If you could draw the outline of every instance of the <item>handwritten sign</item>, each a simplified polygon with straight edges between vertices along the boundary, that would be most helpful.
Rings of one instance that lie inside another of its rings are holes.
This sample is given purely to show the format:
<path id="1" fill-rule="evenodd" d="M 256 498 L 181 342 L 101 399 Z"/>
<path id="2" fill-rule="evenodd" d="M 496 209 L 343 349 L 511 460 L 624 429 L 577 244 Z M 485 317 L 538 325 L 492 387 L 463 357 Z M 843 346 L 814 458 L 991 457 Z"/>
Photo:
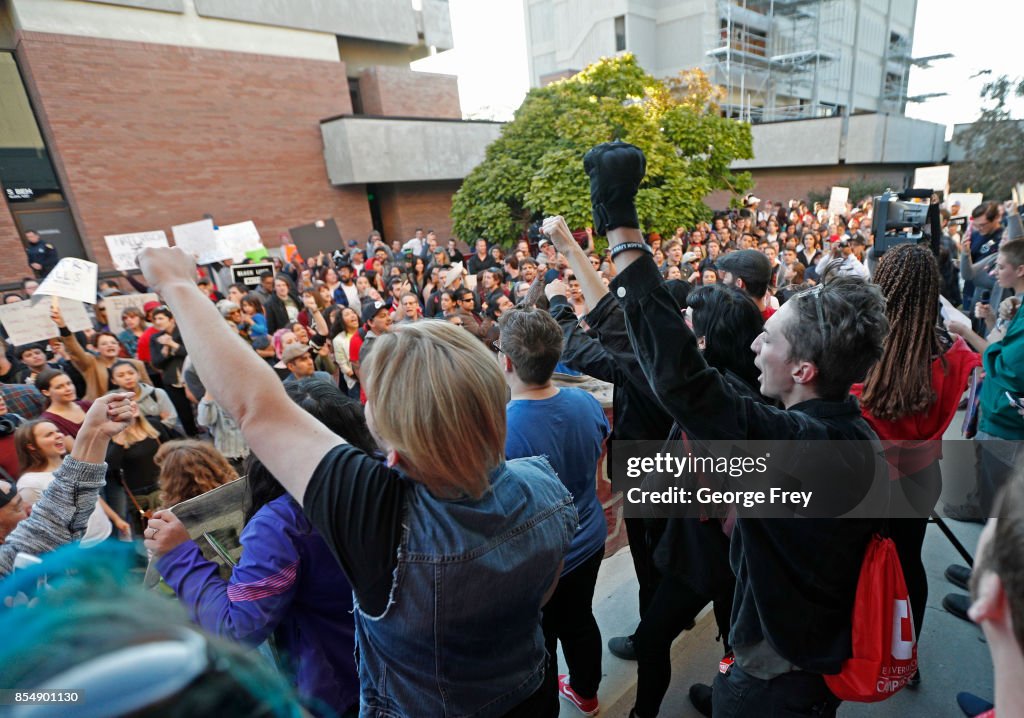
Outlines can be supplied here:
<path id="1" fill-rule="evenodd" d="M 50 318 L 51 303 L 47 301 L 22 301 L 0 306 L 0 322 L 8 334 L 11 345 L 20 345 L 49 340 L 59 336 L 59 330 Z M 74 332 L 92 328 L 92 323 L 82 302 L 67 300 L 59 302 L 68 329 Z"/>
<path id="2" fill-rule="evenodd" d="M 242 284 L 250 289 L 254 289 L 260 285 L 260 274 L 268 271 L 274 273 L 274 265 L 271 263 L 255 263 L 253 264 L 235 265 L 231 267 L 232 282 Z"/>
<path id="3" fill-rule="evenodd" d="M 186 224 L 173 226 L 172 232 L 176 246 L 180 247 L 194 257 L 198 264 L 209 264 L 221 261 L 232 256 L 218 242 L 212 220 L 205 219 L 200 221 Z"/>
<path id="4" fill-rule="evenodd" d="M 256 250 L 262 247 L 260 234 L 251 220 L 235 224 L 221 226 L 216 229 L 216 239 L 223 251 L 229 252 L 232 259 L 237 263 L 245 260 L 247 251 Z"/>
<path id="5" fill-rule="evenodd" d="M 145 247 L 169 247 L 167 236 L 163 230 L 103 236 L 116 269 L 124 271 L 138 268 L 137 256 Z"/>
<path id="6" fill-rule="evenodd" d="M 831 192 L 828 208 L 828 214 L 832 217 L 845 216 L 846 212 L 846 206 L 849 195 L 849 188 L 845 187 L 833 186 Z"/>
<path id="7" fill-rule="evenodd" d="M 97 298 L 97 284 L 98 264 L 73 257 L 61 258 L 56 266 L 43 280 L 35 294 L 59 297 L 94 304 Z"/>
<path id="8" fill-rule="evenodd" d="M 108 325 L 113 333 L 119 333 L 123 328 L 123 320 L 122 316 L 125 309 L 132 307 L 142 310 L 145 304 L 154 301 L 160 301 L 158 295 L 154 293 L 117 295 L 105 297 L 103 301 L 107 311 Z"/>

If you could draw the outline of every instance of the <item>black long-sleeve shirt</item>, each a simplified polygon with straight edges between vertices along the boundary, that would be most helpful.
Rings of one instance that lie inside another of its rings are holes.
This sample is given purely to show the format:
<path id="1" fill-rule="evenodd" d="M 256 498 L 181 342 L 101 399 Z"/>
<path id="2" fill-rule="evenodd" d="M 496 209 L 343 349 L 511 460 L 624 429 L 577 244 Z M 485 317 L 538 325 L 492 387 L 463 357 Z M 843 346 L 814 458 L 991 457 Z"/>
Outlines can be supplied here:
<path id="1" fill-rule="evenodd" d="M 694 439 L 770 440 L 791 442 L 828 441 L 835 450 L 848 441 L 857 441 L 848 452 L 836 450 L 830 457 L 823 484 L 840 475 L 849 487 L 869 486 L 874 477 L 874 455 L 862 447 L 878 440 L 861 416 L 855 398 L 839 401 L 810 400 L 782 410 L 740 394 L 718 372 L 703 361 L 693 332 L 688 328 L 652 259 L 644 256 L 613 279 L 611 288 L 623 310 L 628 334 L 644 374 L 660 402 L 679 425 Z M 732 538 L 731 561 L 737 581 L 732 620 L 732 645 L 751 648 L 765 640 L 774 652 L 793 665 L 812 672 L 836 673 L 851 653 L 851 616 L 863 555 L 877 522 L 865 519 L 798 518 L 792 519 L 757 519 L 738 517 Z M 804 456 L 790 443 L 787 459 L 792 462 L 821 460 Z M 855 506 L 865 494 L 836 497 Z"/>

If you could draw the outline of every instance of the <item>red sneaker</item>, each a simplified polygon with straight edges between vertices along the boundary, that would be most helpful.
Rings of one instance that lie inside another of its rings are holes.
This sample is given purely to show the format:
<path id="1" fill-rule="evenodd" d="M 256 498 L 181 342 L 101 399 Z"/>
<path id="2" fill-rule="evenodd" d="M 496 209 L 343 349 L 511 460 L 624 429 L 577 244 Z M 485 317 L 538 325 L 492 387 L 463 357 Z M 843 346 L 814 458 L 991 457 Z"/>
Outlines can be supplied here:
<path id="1" fill-rule="evenodd" d="M 596 696 L 588 699 L 582 698 L 571 688 L 570 681 L 568 674 L 560 674 L 558 682 L 558 688 L 560 697 L 568 701 L 580 711 L 583 715 L 590 716 L 596 716 L 599 712 L 599 704 Z"/>

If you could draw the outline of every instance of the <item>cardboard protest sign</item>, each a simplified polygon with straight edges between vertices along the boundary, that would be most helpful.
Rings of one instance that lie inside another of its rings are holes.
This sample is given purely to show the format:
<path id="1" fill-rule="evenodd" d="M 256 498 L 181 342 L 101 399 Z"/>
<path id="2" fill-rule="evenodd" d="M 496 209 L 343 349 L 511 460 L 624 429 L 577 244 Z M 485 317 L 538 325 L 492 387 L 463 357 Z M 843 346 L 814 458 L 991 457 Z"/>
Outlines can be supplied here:
<path id="1" fill-rule="evenodd" d="M 1017 183 L 1011 190 L 1011 195 L 1014 202 L 1019 207 L 1024 199 L 1024 183 Z"/>
<path id="2" fill-rule="evenodd" d="M 945 205 L 952 215 L 953 213 L 953 205 L 959 202 L 959 208 L 954 217 L 960 217 L 969 218 L 973 210 L 983 202 L 983 193 L 961 193 L 960 192 L 947 194 Z"/>
<path id="3" fill-rule="evenodd" d="M 180 247 L 193 256 L 199 264 L 209 264 L 229 258 L 231 254 L 218 243 L 212 220 L 206 219 L 196 222 L 173 226 L 172 231 L 176 246 Z"/>
<path id="4" fill-rule="evenodd" d="M 252 220 L 218 227 L 215 231 L 217 242 L 225 252 L 229 252 L 233 261 L 240 262 L 245 260 L 247 251 L 255 250 L 262 247 L 260 235 Z"/>
<path id="5" fill-rule="evenodd" d="M 915 169 L 913 189 L 928 189 L 945 195 L 949 193 L 949 165 L 938 165 L 940 166 L 924 167 Z"/>
<path id="6" fill-rule="evenodd" d="M 255 288 L 259 286 L 260 282 L 260 274 L 267 271 L 274 272 L 274 265 L 271 263 L 252 263 L 254 264 L 233 265 L 231 268 L 232 282 L 242 284 L 249 288 Z"/>
<path id="7" fill-rule="evenodd" d="M 0 321 L 8 335 L 10 344 L 15 346 L 48 340 L 59 336 L 59 330 L 50 318 L 51 301 L 21 301 L 0 306 Z M 67 328 L 73 332 L 82 331 L 93 326 L 84 306 L 80 301 L 64 300 L 59 303 Z"/>
<path id="8" fill-rule="evenodd" d="M 321 251 L 329 254 L 342 248 L 343 242 L 336 223 L 332 217 L 328 219 L 289 229 L 289 233 L 300 254 L 304 257 L 315 257 Z"/>
<path id="9" fill-rule="evenodd" d="M 113 332 L 118 333 L 123 329 L 122 318 L 123 310 L 132 307 L 142 310 L 145 304 L 154 301 L 161 301 L 156 293 L 137 294 L 118 295 L 110 296 L 103 299 L 107 312 L 108 324 Z"/>
<path id="10" fill-rule="evenodd" d="M 237 563 L 242 549 L 238 538 L 244 525 L 244 510 L 247 494 L 247 480 L 243 477 L 171 507 L 172 512 L 185 526 L 191 539 L 199 545 L 205 557 L 221 566 L 221 575 L 226 578 L 230 576 L 231 561 Z M 159 582 L 159 575 L 151 561 L 144 580 L 145 587 L 151 588 Z M 226 557 L 221 551 L 226 551 Z"/>
<path id="11" fill-rule="evenodd" d="M 846 212 L 846 205 L 849 195 L 849 188 L 845 187 L 833 186 L 831 192 L 828 208 L 828 212 L 831 217 L 845 216 Z"/>
<path id="12" fill-rule="evenodd" d="M 163 230 L 104 236 L 110 254 L 115 268 L 122 271 L 138 269 L 137 255 L 146 247 L 169 247 L 167 236 Z"/>
<path id="13" fill-rule="evenodd" d="M 69 299 L 94 304 L 97 298 L 97 286 L 98 264 L 73 257 L 66 257 L 61 259 L 53 270 L 42 281 L 35 294 Z"/>

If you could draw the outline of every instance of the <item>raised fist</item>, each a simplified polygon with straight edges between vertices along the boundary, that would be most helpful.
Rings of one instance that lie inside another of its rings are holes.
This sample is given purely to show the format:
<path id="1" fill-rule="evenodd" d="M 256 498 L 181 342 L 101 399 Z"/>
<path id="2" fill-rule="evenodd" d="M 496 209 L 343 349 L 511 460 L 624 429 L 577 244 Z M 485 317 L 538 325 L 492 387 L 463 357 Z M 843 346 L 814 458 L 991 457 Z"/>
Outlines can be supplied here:
<path id="1" fill-rule="evenodd" d="M 605 236 L 609 230 L 621 227 L 640 228 L 634 201 L 637 192 L 646 172 L 646 160 L 642 151 L 633 145 L 619 141 L 599 144 L 586 153 L 584 160 L 584 168 L 590 180 L 590 189 L 595 233 Z"/>

